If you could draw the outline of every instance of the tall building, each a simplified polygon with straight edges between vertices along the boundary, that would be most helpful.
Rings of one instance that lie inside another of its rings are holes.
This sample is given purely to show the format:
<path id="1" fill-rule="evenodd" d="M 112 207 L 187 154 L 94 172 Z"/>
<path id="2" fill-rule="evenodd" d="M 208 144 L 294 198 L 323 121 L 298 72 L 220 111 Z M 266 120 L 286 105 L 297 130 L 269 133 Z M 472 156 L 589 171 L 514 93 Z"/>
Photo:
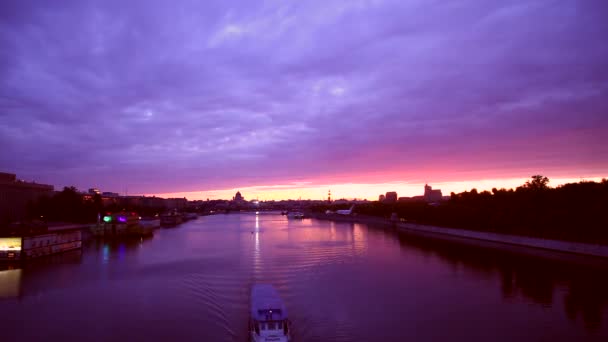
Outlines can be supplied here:
<path id="1" fill-rule="evenodd" d="M 424 191 L 424 197 L 425 201 L 430 202 L 438 202 L 442 200 L 442 194 L 441 190 L 437 189 L 438 190 L 433 190 L 432 187 L 427 184 L 425 184 Z"/>
<path id="2" fill-rule="evenodd" d="M 384 201 L 388 203 L 396 203 L 398 198 L 397 193 L 393 191 L 391 192 L 387 192 L 385 195 L 385 199 Z"/>
<path id="3" fill-rule="evenodd" d="M 37 201 L 41 196 L 52 196 L 54 192 L 54 187 L 50 185 L 22 181 L 17 179 L 15 174 L 0 172 L 0 224 L 23 219 L 26 217 L 28 203 Z"/>

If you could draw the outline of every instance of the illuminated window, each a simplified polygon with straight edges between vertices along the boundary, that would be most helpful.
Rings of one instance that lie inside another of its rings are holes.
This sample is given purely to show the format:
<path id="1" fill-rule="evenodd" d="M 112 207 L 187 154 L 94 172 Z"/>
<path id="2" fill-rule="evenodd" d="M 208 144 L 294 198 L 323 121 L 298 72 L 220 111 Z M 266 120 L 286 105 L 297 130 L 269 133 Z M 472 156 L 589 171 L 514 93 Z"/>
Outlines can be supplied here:
<path id="1" fill-rule="evenodd" d="M 20 251 L 22 247 L 21 244 L 21 238 L 15 237 L 9 237 L 5 238 L 0 238 L 0 251 Z"/>

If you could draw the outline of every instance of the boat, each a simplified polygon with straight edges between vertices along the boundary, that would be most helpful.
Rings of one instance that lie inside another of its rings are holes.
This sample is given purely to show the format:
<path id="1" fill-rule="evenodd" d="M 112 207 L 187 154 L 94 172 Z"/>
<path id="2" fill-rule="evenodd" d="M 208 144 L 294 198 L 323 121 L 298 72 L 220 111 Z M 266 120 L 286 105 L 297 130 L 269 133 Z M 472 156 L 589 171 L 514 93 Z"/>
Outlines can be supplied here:
<path id="1" fill-rule="evenodd" d="M 141 217 L 139 224 L 144 227 L 148 227 L 152 229 L 157 229 L 161 227 L 160 219 L 158 215 L 154 216 L 148 217 Z"/>
<path id="2" fill-rule="evenodd" d="M 0 261 L 22 261 L 65 252 L 82 248 L 82 234 L 79 226 L 65 226 L 67 227 L 50 231 L 47 226 L 46 228 L 33 230 L 29 229 L 17 229 L 14 234 L 9 234 L 0 236 Z"/>
<path id="3" fill-rule="evenodd" d="M 118 213 L 107 213 L 97 225 L 91 227 L 91 231 L 94 236 L 101 237 L 137 236 L 149 236 L 153 234 L 153 227 L 149 225 L 142 225 L 140 216 L 133 212 L 120 212 Z"/>
<path id="4" fill-rule="evenodd" d="M 295 212 L 288 212 L 287 217 L 293 219 L 302 219 L 304 218 L 304 214 L 301 212 L 297 212 L 297 211 Z"/>
<path id="5" fill-rule="evenodd" d="M 269 284 L 256 284 L 252 286 L 251 295 L 251 307 L 249 324 L 250 340 L 254 342 L 265 341 L 284 342 L 291 341 L 291 323 L 288 317 L 286 308 L 275 288 Z"/>
<path id="6" fill-rule="evenodd" d="M 167 213 L 163 214 L 160 218 L 160 222 L 161 226 L 166 227 L 172 227 L 182 223 L 183 219 L 181 214 L 175 211 L 174 211 Z"/>

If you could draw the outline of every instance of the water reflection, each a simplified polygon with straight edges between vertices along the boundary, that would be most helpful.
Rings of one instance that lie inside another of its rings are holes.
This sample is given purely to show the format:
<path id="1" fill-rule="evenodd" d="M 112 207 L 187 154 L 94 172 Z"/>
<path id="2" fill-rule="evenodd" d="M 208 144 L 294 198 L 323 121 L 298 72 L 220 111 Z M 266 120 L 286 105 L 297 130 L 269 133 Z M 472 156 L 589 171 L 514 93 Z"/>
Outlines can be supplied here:
<path id="1" fill-rule="evenodd" d="M 262 267 L 260 245 L 260 232 L 259 215 L 260 214 L 256 213 L 255 218 L 255 225 L 253 233 L 254 235 L 254 243 L 253 260 L 254 278 L 258 276 Z"/>
<path id="2" fill-rule="evenodd" d="M 21 285 L 21 279 L 22 269 L 14 269 L 8 270 L 0 271 L 0 299 L 15 298 L 19 297 Z"/>
<path id="3" fill-rule="evenodd" d="M 404 248 L 415 248 L 450 263 L 455 269 L 460 267 L 487 277 L 497 274 L 500 278 L 500 292 L 506 302 L 520 298 L 545 307 L 563 307 L 569 319 L 575 321 L 580 318 L 589 331 L 596 331 L 600 329 L 608 303 L 608 273 L 605 268 L 579 264 L 566 261 L 559 261 L 537 256 L 528 256 L 513 252 L 494 250 L 486 248 L 418 237 L 408 234 L 398 234 L 399 241 Z"/>
<path id="4" fill-rule="evenodd" d="M 21 299 L 25 296 L 38 294 L 46 291 L 51 290 L 55 287 L 62 287 L 70 280 L 66 277 L 65 268 L 81 263 L 82 254 L 82 250 L 73 250 L 64 253 L 32 260 L 25 264 L 4 264 L 0 270 L 0 299 Z M 56 277 L 47 278 L 51 273 Z"/>
<path id="5" fill-rule="evenodd" d="M 248 317 L 249 288 L 253 282 L 267 282 L 275 285 L 285 300 L 294 324 L 294 337 L 299 341 L 399 341 L 472 340 L 489 339 L 494 341 L 529 340 L 568 341 L 606 337 L 607 274 L 594 268 L 401 234 L 389 229 L 370 228 L 366 225 L 312 220 L 287 220 L 284 216 L 262 213 L 244 213 L 206 217 L 182 225 L 176 229 L 159 230 L 151 240 L 88 241 L 84 246 L 83 253 L 63 260 L 29 265 L 23 269 L 0 271 L 0 320 L 7 328 L 4 334 L 27 340 L 42 334 L 59 338 L 62 331 L 69 331 L 70 339 L 88 339 L 93 331 L 97 340 L 139 340 L 144 339 L 233 341 L 246 339 L 246 324 Z M 22 328 L 21 317 L 29 317 L 28 328 Z M 132 329 L 143 325 L 147 329 Z"/>

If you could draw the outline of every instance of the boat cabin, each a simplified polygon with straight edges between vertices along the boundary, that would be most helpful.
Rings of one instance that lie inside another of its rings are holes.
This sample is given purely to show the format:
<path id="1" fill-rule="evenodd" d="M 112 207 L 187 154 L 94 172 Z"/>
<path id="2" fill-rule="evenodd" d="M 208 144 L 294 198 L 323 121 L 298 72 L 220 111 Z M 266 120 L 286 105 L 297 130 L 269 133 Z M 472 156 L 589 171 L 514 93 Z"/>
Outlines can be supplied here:
<path id="1" fill-rule="evenodd" d="M 287 316 L 287 310 L 277 292 L 272 285 L 266 284 L 257 284 L 252 287 L 251 304 L 250 332 L 252 341 L 290 341 L 290 322 Z"/>

